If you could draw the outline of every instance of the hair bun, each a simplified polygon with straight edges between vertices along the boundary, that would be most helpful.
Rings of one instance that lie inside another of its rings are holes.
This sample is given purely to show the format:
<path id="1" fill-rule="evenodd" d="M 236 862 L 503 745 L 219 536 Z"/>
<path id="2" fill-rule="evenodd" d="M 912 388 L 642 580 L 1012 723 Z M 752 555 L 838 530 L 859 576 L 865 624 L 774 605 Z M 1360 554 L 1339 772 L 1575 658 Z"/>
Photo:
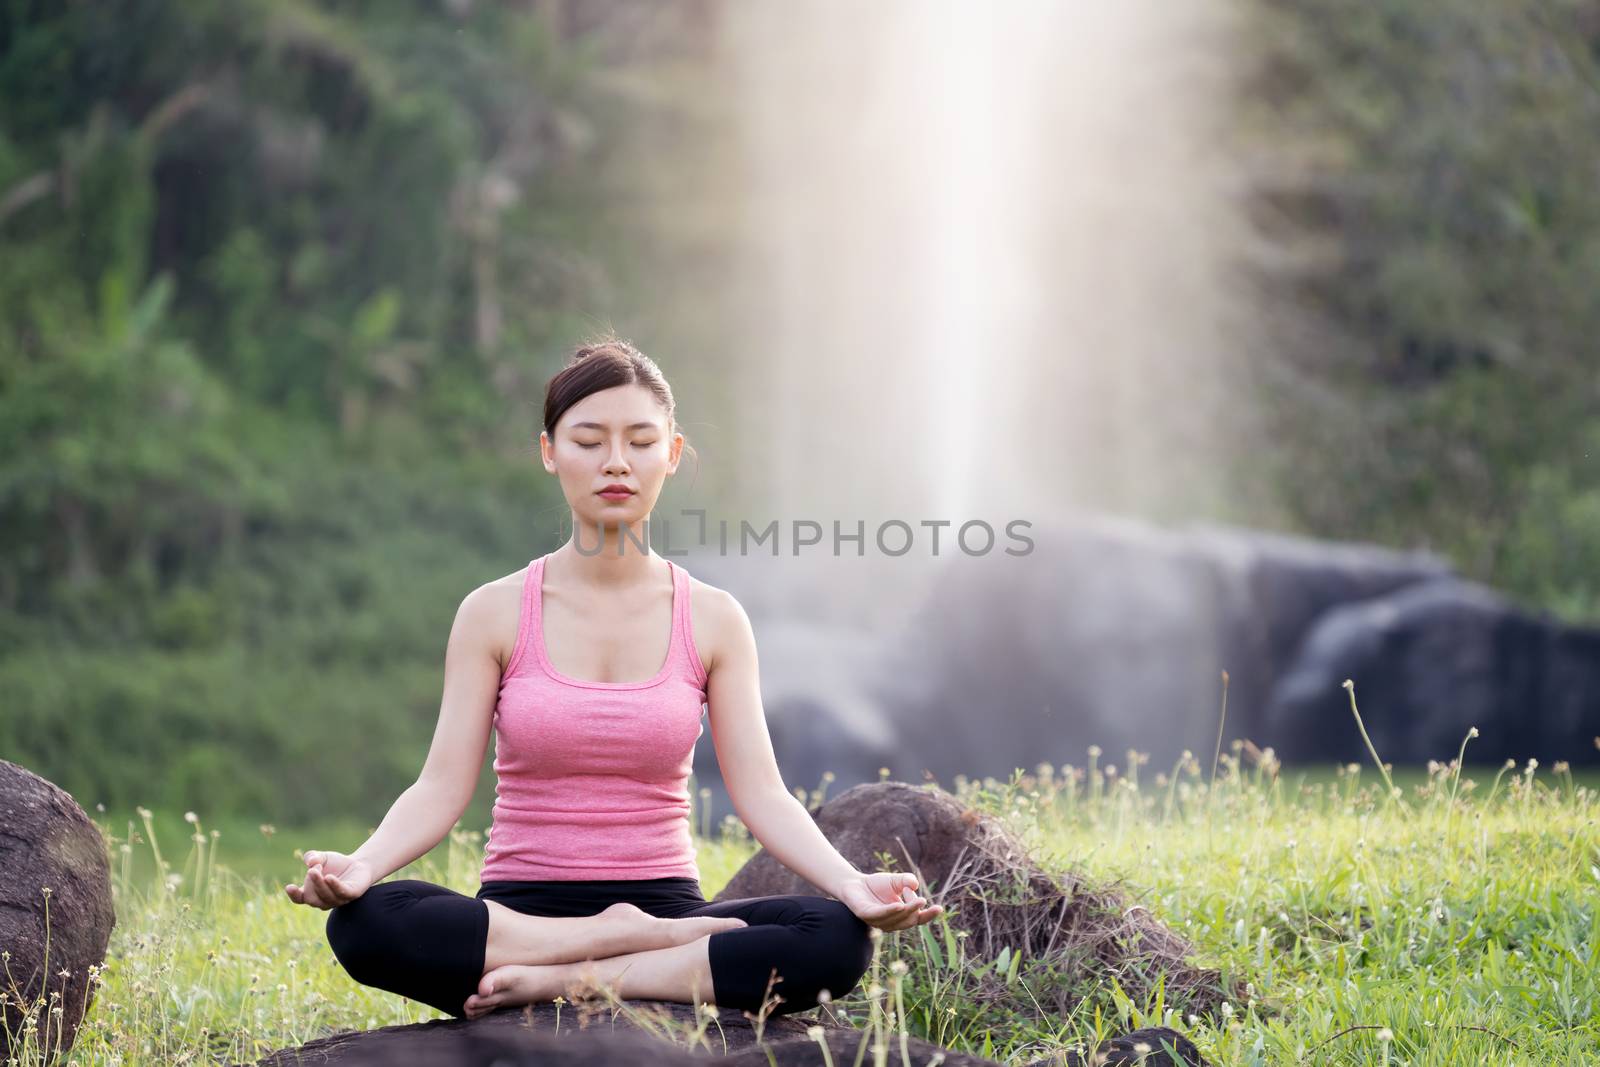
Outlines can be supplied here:
<path id="1" fill-rule="evenodd" d="M 607 336 L 581 344 L 573 351 L 566 364 L 569 367 L 598 356 L 617 356 L 638 358 L 644 355 L 630 342 L 617 336 Z"/>

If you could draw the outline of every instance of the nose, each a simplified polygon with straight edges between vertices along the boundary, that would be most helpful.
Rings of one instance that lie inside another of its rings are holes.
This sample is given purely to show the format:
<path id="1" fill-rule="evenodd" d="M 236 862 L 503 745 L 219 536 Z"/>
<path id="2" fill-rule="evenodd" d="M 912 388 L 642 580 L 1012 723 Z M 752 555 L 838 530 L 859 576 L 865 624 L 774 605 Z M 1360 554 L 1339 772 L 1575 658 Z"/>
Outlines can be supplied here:
<path id="1" fill-rule="evenodd" d="M 627 464 L 624 452 L 624 444 L 620 442 L 614 442 L 608 455 L 604 470 L 609 474 L 617 476 L 625 476 L 627 469 Z"/>

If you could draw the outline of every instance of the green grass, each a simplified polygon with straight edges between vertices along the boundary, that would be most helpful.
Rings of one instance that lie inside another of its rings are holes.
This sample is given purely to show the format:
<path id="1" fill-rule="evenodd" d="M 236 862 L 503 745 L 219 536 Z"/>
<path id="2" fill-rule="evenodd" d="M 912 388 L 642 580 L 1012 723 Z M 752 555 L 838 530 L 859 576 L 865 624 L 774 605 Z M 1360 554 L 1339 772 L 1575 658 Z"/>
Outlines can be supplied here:
<path id="1" fill-rule="evenodd" d="M 954 792 L 1013 827 L 1045 866 L 1123 880 L 1152 912 L 1195 943 L 1193 961 L 1247 981 L 1253 997 L 1215 1017 L 1186 1017 L 1180 1005 L 1132 1002 L 1115 987 L 1088 987 L 1069 1018 L 1043 1018 L 1031 1006 L 1040 982 L 1074 981 L 1032 960 L 969 960 L 962 936 L 944 920 L 881 938 L 871 973 L 827 1010 L 877 1034 L 870 1063 L 900 1064 L 899 1032 L 1017 1064 L 1140 1025 L 1165 1024 L 1186 1032 L 1216 1064 L 1588 1064 L 1600 1059 L 1600 809 L 1592 779 L 1557 768 L 1435 769 L 1395 776 L 1398 798 L 1361 768 L 1282 771 L 1271 756 L 1235 745 L 1212 784 L 1197 758 L 1157 775 L 1141 763 L 1041 766 L 1005 780 L 955 781 Z M 118 921 L 99 993 L 68 1063 L 237 1062 L 335 1031 L 439 1018 L 437 1011 L 352 982 L 334 960 L 322 933 L 327 913 L 290 904 L 281 888 L 299 869 L 298 848 L 355 848 L 369 828 L 352 824 L 265 833 L 257 823 L 189 824 L 179 815 L 108 819 L 99 815 L 111 843 Z M 475 891 L 482 833 L 457 830 L 440 848 L 394 876 L 427 878 L 469 894 Z M 705 890 L 714 894 L 755 850 L 743 828 L 724 818 L 728 834 L 698 842 Z M 1014 991 L 1001 1009 L 981 1006 L 974 986 L 999 981 Z M 155 878 L 158 848 L 168 877 Z"/>

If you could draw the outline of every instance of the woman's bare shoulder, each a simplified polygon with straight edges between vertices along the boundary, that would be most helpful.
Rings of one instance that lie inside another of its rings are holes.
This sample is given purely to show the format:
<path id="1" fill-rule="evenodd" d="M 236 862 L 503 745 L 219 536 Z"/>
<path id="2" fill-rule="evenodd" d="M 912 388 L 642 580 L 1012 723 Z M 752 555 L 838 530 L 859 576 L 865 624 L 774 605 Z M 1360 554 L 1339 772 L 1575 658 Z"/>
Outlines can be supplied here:
<path id="1" fill-rule="evenodd" d="M 463 600 L 462 611 L 471 613 L 491 652 L 504 669 L 518 639 L 521 620 L 521 606 L 526 566 L 505 575 L 488 581 L 470 591 Z"/>
<path id="2" fill-rule="evenodd" d="M 690 582 L 691 622 L 694 643 L 701 656 L 702 664 L 708 673 L 714 670 L 719 660 L 742 644 L 741 638 L 748 629 L 749 622 L 742 606 L 732 593 L 692 576 Z"/>

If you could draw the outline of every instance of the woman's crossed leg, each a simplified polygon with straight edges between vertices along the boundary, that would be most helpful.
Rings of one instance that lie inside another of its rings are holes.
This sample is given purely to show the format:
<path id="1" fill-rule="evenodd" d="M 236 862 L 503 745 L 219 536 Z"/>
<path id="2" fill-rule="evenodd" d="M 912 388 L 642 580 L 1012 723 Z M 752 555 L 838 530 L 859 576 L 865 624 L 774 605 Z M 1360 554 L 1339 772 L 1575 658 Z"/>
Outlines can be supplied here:
<path id="1" fill-rule="evenodd" d="M 815 896 L 783 895 L 664 907 L 676 921 L 685 922 L 694 917 L 743 919 L 745 926 L 710 933 L 680 945 L 562 964 L 533 965 L 514 963 L 489 969 L 464 1005 L 466 1015 L 474 1018 L 498 1008 L 549 1000 L 581 984 L 608 986 L 620 999 L 650 999 L 702 1003 L 757 1012 L 770 996 L 778 998 L 772 1014 L 783 1015 L 816 1007 L 824 991 L 837 998 L 851 991 L 870 965 L 873 949 L 870 928 L 839 901 Z"/>
<path id="2" fill-rule="evenodd" d="M 450 1015 L 474 1017 L 496 1008 L 550 999 L 582 983 L 608 984 L 620 997 L 694 1002 L 758 1011 L 770 992 L 780 998 L 777 1015 L 813 1007 L 824 988 L 837 997 L 852 989 L 871 961 L 872 947 L 867 925 L 837 901 L 813 896 L 775 896 L 709 903 L 695 895 L 641 893 L 642 908 L 626 901 L 594 900 L 588 915 L 537 915 L 412 878 L 373 885 L 364 895 L 329 912 L 327 936 L 337 958 L 355 980 L 426 1003 Z M 510 899 L 513 904 L 536 908 L 539 901 Z"/>

